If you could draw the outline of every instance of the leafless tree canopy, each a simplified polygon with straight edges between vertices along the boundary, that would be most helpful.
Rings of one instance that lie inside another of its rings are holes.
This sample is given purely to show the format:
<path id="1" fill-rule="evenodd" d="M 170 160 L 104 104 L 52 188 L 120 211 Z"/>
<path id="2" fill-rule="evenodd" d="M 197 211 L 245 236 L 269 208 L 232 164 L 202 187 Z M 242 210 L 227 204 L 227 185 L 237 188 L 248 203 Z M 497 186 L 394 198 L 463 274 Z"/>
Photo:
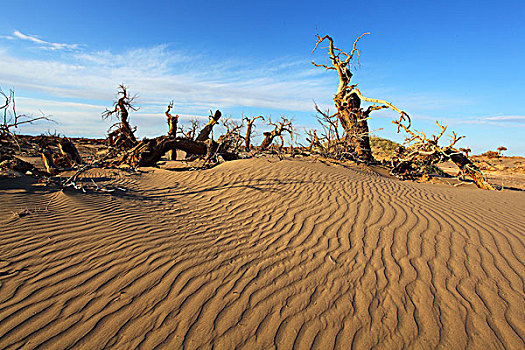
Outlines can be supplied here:
<path id="1" fill-rule="evenodd" d="M 275 137 L 279 137 L 281 141 L 281 148 L 284 144 L 284 140 L 282 135 L 284 131 L 285 132 L 289 133 L 292 138 L 293 136 L 293 128 L 292 121 L 283 116 L 282 116 L 279 122 L 273 122 L 270 120 L 268 121 L 268 125 L 271 125 L 275 128 L 271 131 L 263 133 L 265 137 L 260 146 L 260 149 L 263 150 L 267 149 L 272 143 Z"/>
<path id="2" fill-rule="evenodd" d="M 373 162 L 374 158 L 371 151 L 369 134 L 368 119 L 372 111 L 385 108 L 391 108 L 408 118 L 407 115 L 388 102 L 383 100 L 364 97 L 357 88 L 357 84 L 349 85 L 353 75 L 350 68 L 354 60 L 358 60 L 360 53 L 357 47 L 358 40 L 371 33 L 364 33 L 355 40 L 349 54 L 335 46 L 332 37 L 328 35 L 322 37 L 318 34 L 316 35 L 317 41 L 312 53 L 316 51 L 322 42 L 327 42 L 328 57 L 330 61 L 331 65 L 319 64 L 312 62 L 314 66 L 337 71 L 339 79 L 339 84 L 334 99 L 337 112 L 331 115 L 327 112 L 323 113 L 316 107 L 317 111 L 321 114 L 320 120 L 324 126 L 328 126 L 328 144 L 338 144 L 337 154 L 350 158 L 366 162 Z M 337 125 L 334 124 L 336 119 L 345 132 L 341 139 L 338 135 L 331 134 L 337 132 Z M 364 110 L 361 106 L 361 100 L 373 103 L 378 103 L 381 105 L 373 105 Z"/>
<path id="3" fill-rule="evenodd" d="M 133 105 L 137 95 L 129 96 L 127 89 L 127 87 L 122 84 L 117 88 L 117 99 L 112 110 L 106 109 L 102 114 L 103 118 L 106 119 L 110 118 L 115 115 L 117 115 L 120 121 L 112 125 L 108 131 L 108 141 L 109 145 L 121 149 L 129 149 L 138 143 L 134 134 L 135 129 L 132 129 L 129 123 L 129 110 L 136 111 L 139 109 Z M 112 131 L 115 127 L 116 129 Z"/>
<path id="4" fill-rule="evenodd" d="M 0 106 L 0 112 L 2 115 L 2 122 L 0 125 L 0 140 L 4 140 L 7 138 L 11 138 L 19 147 L 18 142 L 13 129 L 15 129 L 24 124 L 30 124 L 39 120 L 50 120 L 47 116 L 43 115 L 39 117 L 33 117 L 23 114 L 18 114 L 16 108 L 15 93 L 12 89 L 6 94 L 0 87 L 0 97 L 4 101 Z"/>

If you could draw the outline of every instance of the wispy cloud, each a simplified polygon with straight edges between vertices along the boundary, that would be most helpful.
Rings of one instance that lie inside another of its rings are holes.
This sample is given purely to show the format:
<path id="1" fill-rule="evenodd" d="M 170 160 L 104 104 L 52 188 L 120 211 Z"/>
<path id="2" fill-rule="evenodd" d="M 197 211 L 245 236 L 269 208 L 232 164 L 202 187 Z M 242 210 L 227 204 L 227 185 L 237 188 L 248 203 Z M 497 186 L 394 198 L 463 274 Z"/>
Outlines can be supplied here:
<path id="1" fill-rule="evenodd" d="M 456 123 L 460 124 L 484 124 L 503 127 L 512 127 L 525 128 L 525 115 L 502 115 L 500 116 L 493 116 L 471 117 L 464 118 Z"/>
<path id="2" fill-rule="evenodd" d="M 153 47 L 132 49 L 120 52 L 104 51 L 91 51 L 85 47 L 75 51 L 66 51 L 41 58 L 26 58 L 15 53 L 23 53 L 23 47 L 18 49 L 0 48 L 0 86 L 13 87 L 26 98 L 18 105 L 29 113 L 37 114 L 39 109 L 52 116 L 64 129 L 58 131 L 69 133 L 78 124 L 84 124 L 91 134 L 103 135 L 105 130 L 100 129 L 100 113 L 111 104 L 118 84 L 123 83 L 129 86 L 131 92 L 139 94 L 138 104 L 143 108 L 134 115 L 145 135 L 156 130 L 163 132 L 165 125 L 163 114 L 168 101 L 174 99 L 178 114 L 204 117 L 210 109 L 222 109 L 226 114 L 256 109 L 261 115 L 270 111 L 281 111 L 291 116 L 297 113 L 313 113 L 313 97 L 320 105 L 330 104 L 333 91 L 332 80 L 324 76 L 313 74 L 309 62 L 285 58 L 264 62 L 251 62 L 242 59 L 214 62 L 204 56 L 174 50 L 168 45 L 159 45 Z M 17 38 L 41 45 L 50 43 L 35 37 L 16 32 Z M 95 127 L 102 131 L 97 133 Z M 94 106 L 101 107 L 99 111 Z"/>
<path id="3" fill-rule="evenodd" d="M 19 112 L 36 115 L 42 110 L 59 124 L 26 125 L 21 132 L 38 133 L 48 128 L 73 136 L 103 137 L 111 122 L 101 120 L 101 112 L 112 104 L 118 84 L 123 83 L 129 86 L 130 92 L 140 94 L 137 103 L 142 109 L 131 115 L 132 123 L 138 126 L 139 136 L 155 136 L 166 132 L 164 113 L 167 102 L 175 100 L 175 112 L 182 116 L 182 122 L 193 117 L 206 118 L 210 109 L 221 109 L 225 115 L 239 116 L 241 112 L 250 113 L 296 116 L 296 123 L 306 127 L 317 126 L 314 115 L 314 99 L 321 109 L 334 109 L 332 98 L 337 84 L 337 76 L 311 66 L 310 57 L 282 57 L 266 61 L 255 58 L 233 58 L 215 62 L 212 55 L 176 50 L 170 45 L 161 45 L 117 51 L 113 50 L 94 51 L 83 45 L 53 43 L 36 36 L 15 31 L 12 35 L 0 38 L 11 42 L 0 47 L 0 88 L 16 88 Z M 461 116 L 458 112 L 447 118 L 447 112 L 459 105 L 469 105 L 474 102 L 420 91 L 404 92 L 394 87 L 390 89 L 368 87 L 363 82 L 362 91 L 369 97 L 385 98 L 410 114 L 416 129 L 432 128 L 436 119 L 449 124 L 451 129 L 458 129 L 456 124 L 485 124 L 506 127 L 512 126 L 525 127 L 525 116 L 518 115 L 474 117 Z M 372 129 L 394 130 L 390 121 L 398 116 L 395 112 L 384 110 L 374 114 L 371 123 Z M 48 54 L 39 56 L 25 54 L 24 49 L 35 45 L 49 49 Z"/>
<path id="4" fill-rule="evenodd" d="M 117 85 L 122 82 L 130 86 L 130 90 L 139 92 L 141 98 L 140 103 L 159 104 L 174 99 L 183 107 L 191 108 L 236 107 L 240 106 L 279 109 L 291 111 L 313 111 L 313 97 L 325 96 L 325 102 L 329 102 L 333 89 L 324 77 L 304 79 L 302 75 L 310 69 L 308 62 L 294 70 L 289 68 L 284 72 L 274 68 L 281 62 L 269 62 L 264 65 L 252 65 L 244 64 L 240 70 L 235 64 L 211 64 L 204 59 L 198 59 L 169 50 L 165 45 L 156 47 L 135 49 L 116 54 L 107 51 L 74 53 L 51 60 L 18 58 L 6 51 L 0 50 L 0 60 L 5 63 L 0 66 L 0 74 L 3 78 L 3 84 L 30 90 L 35 90 L 60 97 L 106 100 L 112 95 Z"/>
<path id="5" fill-rule="evenodd" d="M 30 35 L 24 34 L 17 30 L 15 30 L 12 36 L 3 37 L 7 39 L 12 39 L 17 38 L 23 40 L 29 41 L 39 45 L 42 48 L 52 50 L 74 50 L 79 48 L 79 44 L 72 44 L 58 43 L 45 41 L 41 39 L 34 35 Z"/>
<path id="6" fill-rule="evenodd" d="M 519 116 L 521 115 L 514 115 L 510 116 L 498 116 L 481 118 L 482 120 L 493 121 L 500 121 L 505 122 L 503 121 L 516 122 L 521 122 L 525 123 L 525 115 Z"/>

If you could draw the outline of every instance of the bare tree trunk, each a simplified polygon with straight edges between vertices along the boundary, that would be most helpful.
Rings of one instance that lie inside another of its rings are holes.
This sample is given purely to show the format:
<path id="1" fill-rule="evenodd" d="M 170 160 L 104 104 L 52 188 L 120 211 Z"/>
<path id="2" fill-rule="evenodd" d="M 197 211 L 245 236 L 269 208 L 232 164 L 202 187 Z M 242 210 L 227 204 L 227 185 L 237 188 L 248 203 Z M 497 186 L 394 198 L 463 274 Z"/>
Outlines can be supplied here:
<path id="1" fill-rule="evenodd" d="M 47 172 L 50 174 L 54 175 L 58 173 L 58 169 L 54 163 L 52 155 L 48 150 L 44 150 L 42 153 L 42 159 Z"/>
<path id="2" fill-rule="evenodd" d="M 119 114 L 120 123 L 114 124 L 111 128 L 118 125 L 117 129 L 108 134 L 108 145 L 124 149 L 129 149 L 137 144 L 137 140 L 134 134 L 134 131 L 129 124 L 129 115 L 128 108 L 135 111 L 139 110 L 133 106 L 133 102 L 136 96 L 132 97 L 128 96 L 127 88 L 121 84 L 118 89 L 118 94 L 122 96 L 115 102 L 113 111 L 106 109 L 106 111 L 102 113 L 104 119 L 108 118 L 117 113 Z"/>
<path id="3" fill-rule="evenodd" d="M 281 137 L 282 143 L 285 141 L 282 138 L 282 133 L 285 131 L 292 135 L 292 125 L 291 121 L 283 117 L 282 118 L 278 125 L 270 121 L 270 124 L 275 126 L 271 132 L 267 132 L 263 133 L 265 137 L 263 141 L 260 146 L 260 149 L 263 150 L 267 149 L 272 143 L 275 137 Z"/>
<path id="4" fill-rule="evenodd" d="M 247 126 L 245 140 L 245 151 L 248 152 L 250 151 L 251 141 L 251 137 L 253 129 L 254 122 L 259 118 L 262 118 L 264 121 L 264 117 L 260 115 L 251 119 L 251 120 L 245 117 L 244 119 L 247 121 Z"/>
<path id="5" fill-rule="evenodd" d="M 69 138 L 65 137 L 63 138 L 58 140 L 59 148 L 60 152 L 66 157 L 67 157 L 73 162 L 77 164 L 82 164 L 82 160 L 80 155 L 77 149 L 73 143 Z"/>
<path id="6" fill-rule="evenodd" d="M 354 151 L 357 157 L 361 160 L 369 162 L 374 160 L 371 150 L 369 134 L 369 130 L 366 118 L 361 107 L 361 100 L 357 94 L 346 91 L 343 91 L 334 97 L 334 101 L 338 110 L 338 116 L 342 126 L 346 133 L 346 142 L 349 148 Z"/>
<path id="7" fill-rule="evenodd" d="M 179 116 L 178 115 L 172 116 L 170 113 L 170 111 L 173 106 L 173 101 L 171 101 L 165 114 L 166 115 L 169 128 L 168 135 L 171 138 L 176 138 L 177 125 Z M 167 154 L 168 154 L 168 159 L 171 160 L 176 160 L 176 150 L 169 150 Z"/>
<path id="8" fill-rule="evenodd" d="M 209 121 L 204 127 L 199 134 L 195 140 L 198 141 L 206 141 L 209 137 L 214 125 L 217 124 L 217 123 L 221 116 L 221 112 L 218 110 L 214 113 L 213 117 L 211 117 Z"/>
<path id="9" fill-rule="evenodd" d="M 125 100 L 128 97 L 125 95 L 119 99 L 118 104 L 120 111 L 120 118 L 122 126 L 122 130 L 133 143 L 137 142 L 133 131 L 129 124 L 128 120 L 129 114 L 127 110 Z"/>

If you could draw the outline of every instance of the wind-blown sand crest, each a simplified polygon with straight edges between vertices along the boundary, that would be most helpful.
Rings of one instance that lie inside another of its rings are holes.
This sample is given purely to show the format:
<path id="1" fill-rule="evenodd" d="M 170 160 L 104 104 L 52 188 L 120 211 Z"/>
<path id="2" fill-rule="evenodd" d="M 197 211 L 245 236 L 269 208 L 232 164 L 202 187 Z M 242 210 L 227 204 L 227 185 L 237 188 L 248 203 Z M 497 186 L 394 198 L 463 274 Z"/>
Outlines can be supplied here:
<path id="1" fill-rule="evenodd" d="M 120 170 L 92 170 L 85 174 L 99 183 L 112 179 L 127 192 L 101 193 L 61 192 L 34 184 L 26 178 L 0 179 L 2 209 L 0 216 L 0 348 L 75 348 L 260 349 L 315 349 L 482 348 L 524 349 L 525 345 L 525 193 L 513 191 L 493 192 L 470 188 L 430 185 L 389 179 L 364 168 L 352 168 L 303 160 L 278 161 L 261 158 L 226 163 L 209 170 L 188 172 L 149 168 L 136 174 Z"/>

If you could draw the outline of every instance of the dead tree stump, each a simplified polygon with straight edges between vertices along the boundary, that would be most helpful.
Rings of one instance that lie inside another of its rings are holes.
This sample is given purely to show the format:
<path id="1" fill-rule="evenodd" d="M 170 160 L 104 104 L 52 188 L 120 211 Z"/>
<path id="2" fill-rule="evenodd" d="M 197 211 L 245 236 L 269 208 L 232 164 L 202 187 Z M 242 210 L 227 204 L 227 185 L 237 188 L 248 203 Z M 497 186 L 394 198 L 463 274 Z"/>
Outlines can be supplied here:
<path id="1" fill-rule="evenodd" d="M 65 137 L 58 140 L 58 144 L 59 150 L 60 151 L 62 155 L 69 158 L 71 162 L 78 164 L 82 164 L 82 160 L 80 155 L 76 147 L 70 139 L 66 137 Z"/>

